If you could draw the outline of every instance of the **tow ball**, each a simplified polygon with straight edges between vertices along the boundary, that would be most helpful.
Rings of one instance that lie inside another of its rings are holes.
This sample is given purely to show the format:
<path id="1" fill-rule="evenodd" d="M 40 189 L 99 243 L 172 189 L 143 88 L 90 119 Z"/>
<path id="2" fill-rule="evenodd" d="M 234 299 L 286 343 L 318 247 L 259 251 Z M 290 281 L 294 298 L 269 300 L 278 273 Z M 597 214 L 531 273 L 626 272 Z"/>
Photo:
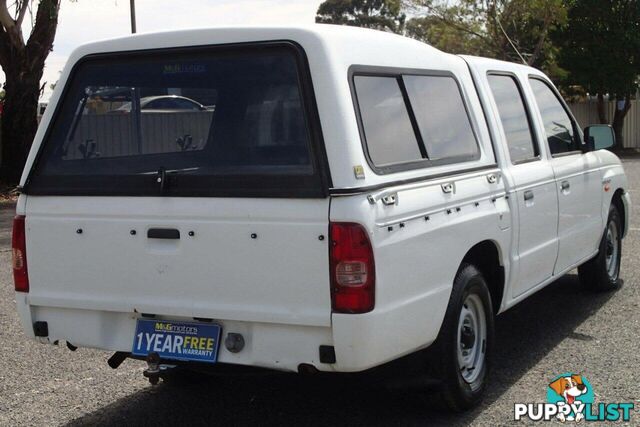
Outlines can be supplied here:
<path id="1" fill-rule="evenodd" d="M 146 358 L 146 361 L 148 365 L 147 369 L 143 373 L 144 377 L 148 378 L 149 382 L 153 385 L 157 385 L 159 381 L 160 377 L 160 356 L 155 352 L 150 352 Z"/>

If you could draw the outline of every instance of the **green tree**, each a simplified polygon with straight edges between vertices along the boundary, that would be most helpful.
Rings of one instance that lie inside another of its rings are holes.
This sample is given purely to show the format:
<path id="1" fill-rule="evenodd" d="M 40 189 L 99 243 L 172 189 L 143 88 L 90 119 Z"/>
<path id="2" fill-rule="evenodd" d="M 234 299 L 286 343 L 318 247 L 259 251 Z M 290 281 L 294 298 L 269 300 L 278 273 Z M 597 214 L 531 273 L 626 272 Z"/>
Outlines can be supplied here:
<path id="1" fill-rule="evenodd" d="M 37 111 L 40 92 L 40 81 L 42 77 L 45 61 L 52 48 L 57 26 L 60 0 L 37 0 L 37 8 L 28 40 L 25 41 L 22 24 L 36 2 L 31 0 L 16 0 L 9 6 L 6 0 L 0 0 L 0 65 L 6 76 L 4 107 L 2 125 L 2 158 L 0 166 L 0 177 L 10 184 L 16 183 L 19 179 L 37 128 Z"/>
<path id="2" fill-rule="evenodd" d="M 607 123 L 604 99 L 606 95 L 617 101 L 614 116 L 611 123 L 615 131 L 618 146 L 623 147 L 623 132 L 624 120 L 631 106 L 631 98 L 639 87 L 640 63 L 640 0 L 568 0 L 569 11 L 567 24 L 555 33 L 554 37 L 561 49 L 559 59 L 560 63 L 569 73 L 567 83 L 582 86 L 591 94 L 597 95 L 599 117 L 600 123 Z"/>
<path id="3" fill-rule="evenodd" d="M 354 26 L 370 28 L 397 33 L 403 33 L 406 18 L 401 0 L 326 0 L 318 7 L 316 18 L 316 23 L 323 23 Z"/>
<path id="4" fill-rule="evenodd" d="M 443 0 L 413 0 L 411 4 L 415 17 L 407 23 L 407 34 L 412 37 L 423 40 L 443 50 L 453 53 L 466 53 L 517 62 L 523 62 L 544 70 L 553 76 L 559 77 L 563 74 L 556 64 L 556 49 L 549 35 L 553 30 L 566 22 L 567 15 L 563 0 L 461 0 L 457 1 Z"/>
<path id="5" fill-rule="evenodd" d="M 481 25 L 468 23 L 463 25 L 464 31 L 457 22 L 456 25 L 451 25 L 440 16 L 433 14 L 428 14 L 425 16 L 421 16 L 410 19 L 406 25 L 406 35 L 413 38 L 423 41 L 439 49 L 449 53 L 460 54 L 468 54 L 482 56 L 495 56 L 489 45 L 485 43 L 484 36 L 480 34 L 483 30 Z"/>

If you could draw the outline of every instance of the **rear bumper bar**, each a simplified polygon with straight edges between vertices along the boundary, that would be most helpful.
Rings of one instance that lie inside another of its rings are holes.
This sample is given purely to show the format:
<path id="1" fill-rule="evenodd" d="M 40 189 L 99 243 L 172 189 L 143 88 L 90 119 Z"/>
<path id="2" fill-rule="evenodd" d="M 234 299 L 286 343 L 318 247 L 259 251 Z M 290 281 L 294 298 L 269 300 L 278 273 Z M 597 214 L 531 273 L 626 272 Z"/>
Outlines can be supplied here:
<path id="1" fill-rule="evenodd" d="M 358 372 L 380 365 L 430 345 L 437 337 L 450 293 L 450 287 L 441 287 L 413 300 L 395 305 L 377 307 L 374 311 L 360 315 L 333 314 L 331 327 L 296 325 L 215 319 L 222 327 L 222 343 L 230 333 L 243 335 L 245 344 L 241 352 L 231 352 L 221 344 L 217 360 L 222 363 L 297 372 L 301 364 L 310 365 L 321 371 L 332 372 Z M 90 309 L 53 307 L 30 305 L 28 294 L 16 293 L 17 306 L 23 328 L 28 337 L 50 344 L 64 340 L 76 346 L 94 348 L 115 352 L 131 352 L 139 313 L 132 313 Z M 333 347 L 335 353 L 335 363 L 322 363 L 321 348 Z M 47 322 L 47 337 L 35 337 L 33 326 L 35 322 Z M 193 323 L 194 318 L 183 318 L 171 316 L 159 316 L 159 320 L 168 319 Z"/>

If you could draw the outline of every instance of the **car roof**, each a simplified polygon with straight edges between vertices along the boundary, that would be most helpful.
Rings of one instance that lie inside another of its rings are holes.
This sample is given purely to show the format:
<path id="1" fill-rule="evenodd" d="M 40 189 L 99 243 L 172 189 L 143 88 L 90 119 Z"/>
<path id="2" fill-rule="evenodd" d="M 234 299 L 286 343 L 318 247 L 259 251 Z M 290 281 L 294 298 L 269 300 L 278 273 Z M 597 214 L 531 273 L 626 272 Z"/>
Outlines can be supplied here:
<path id="1" fill-rule="evenodd" d="M 484 62 L 489 61 L 500 70 L 520 70 L 524 68 L 532 73 L 541 74 L 538 70 L 525 65 L 479 57 L 449 54 L 439 50 L 423 42 L 393 33 L 357 27 L 325 24 L 313 24 L 300 26 L 252 26 L 240 27 L 236 26 L 142 33 L 116 38 L 92 42 L 79 47 L 71 55 L 67 65 L 73 64 L 85 56 L 102 53 L 217 45 L 258 42 L 291 41 L 302 46 L 311 63 L 314 56 L 323 55 L 334 66 L 342 68 L 357 64 L 423 69 L 449 69 L 458 66 L 465 60 L 471 62 Z"/>
<path id="2" fill-rule="evenodd" d="M 324 24 L 313 24 L 302 26 L 290 26 L 222 27 L 143 33 L 122 37 L 91 42 L 77 48 L 70 56 L 70 62 L 74 62 L 82 56 L 99 53 L 162 48 L 167 48 L 267 41 L 278 41 L 289 40 L 304 45 L 305 49 L 312 51 L 317 48 L 335 49 L 348 56 L 358 51 L 366 51 L 373 57 L 380 57 L 380 49 L 389 51 L 398 50 L 405 52 L 428 52 L 432 54 L 449 55 L 424 43 L 392 33 L 356 27 Z"/>
<path id="3" fill-rule="evenodd" d="M 477 65 L 498 71 L 504 71 L 516 73 L 533 74 L 547 78 L 541 71 L 529 65 L 483 57 L 467 55 L 459 55 L 471 65 Z"/>

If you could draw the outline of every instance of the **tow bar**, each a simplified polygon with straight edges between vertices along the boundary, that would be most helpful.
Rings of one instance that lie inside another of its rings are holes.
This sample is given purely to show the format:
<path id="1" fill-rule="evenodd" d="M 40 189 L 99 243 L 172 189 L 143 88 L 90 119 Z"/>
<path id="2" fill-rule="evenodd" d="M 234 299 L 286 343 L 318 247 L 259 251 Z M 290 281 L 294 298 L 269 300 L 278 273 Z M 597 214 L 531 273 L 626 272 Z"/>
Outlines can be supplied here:
<path id="1" fill-rule="evenodd" d="M 107 362 L 109 366 L 113 369 L 117 369 L 126 359 L 130 354 L 131 353 L 123 352 L 116 352 L 109 358 Z"/>
<path id="2" fill-rule="evenodd" d="M 157 385 L 159 381 L 160 377 L 160 358 L 157 352 L 150 352 L 146 358 L 147 363 L 148 367 L 143 373 L 144 377 L 148 378 L 149 382 L 153 385 Z"/>
<path id="3" fill-rule="evenodd" d="M 148 379 L 151 385 L 158 385 L 160 378 L 165 378 L 176 366 L 177 365 L 165 364 L 161 364 L 161 360 L 159 354 L 156 352 L 151 352 L 146 356 L 147 368 L 143 372 L 143 376 Z M 113 369 L 117 369 L 128 357 L 131 357 L 131 353 L 125 352 L 115 352 L 107 361 L 108 365 Z"/>

